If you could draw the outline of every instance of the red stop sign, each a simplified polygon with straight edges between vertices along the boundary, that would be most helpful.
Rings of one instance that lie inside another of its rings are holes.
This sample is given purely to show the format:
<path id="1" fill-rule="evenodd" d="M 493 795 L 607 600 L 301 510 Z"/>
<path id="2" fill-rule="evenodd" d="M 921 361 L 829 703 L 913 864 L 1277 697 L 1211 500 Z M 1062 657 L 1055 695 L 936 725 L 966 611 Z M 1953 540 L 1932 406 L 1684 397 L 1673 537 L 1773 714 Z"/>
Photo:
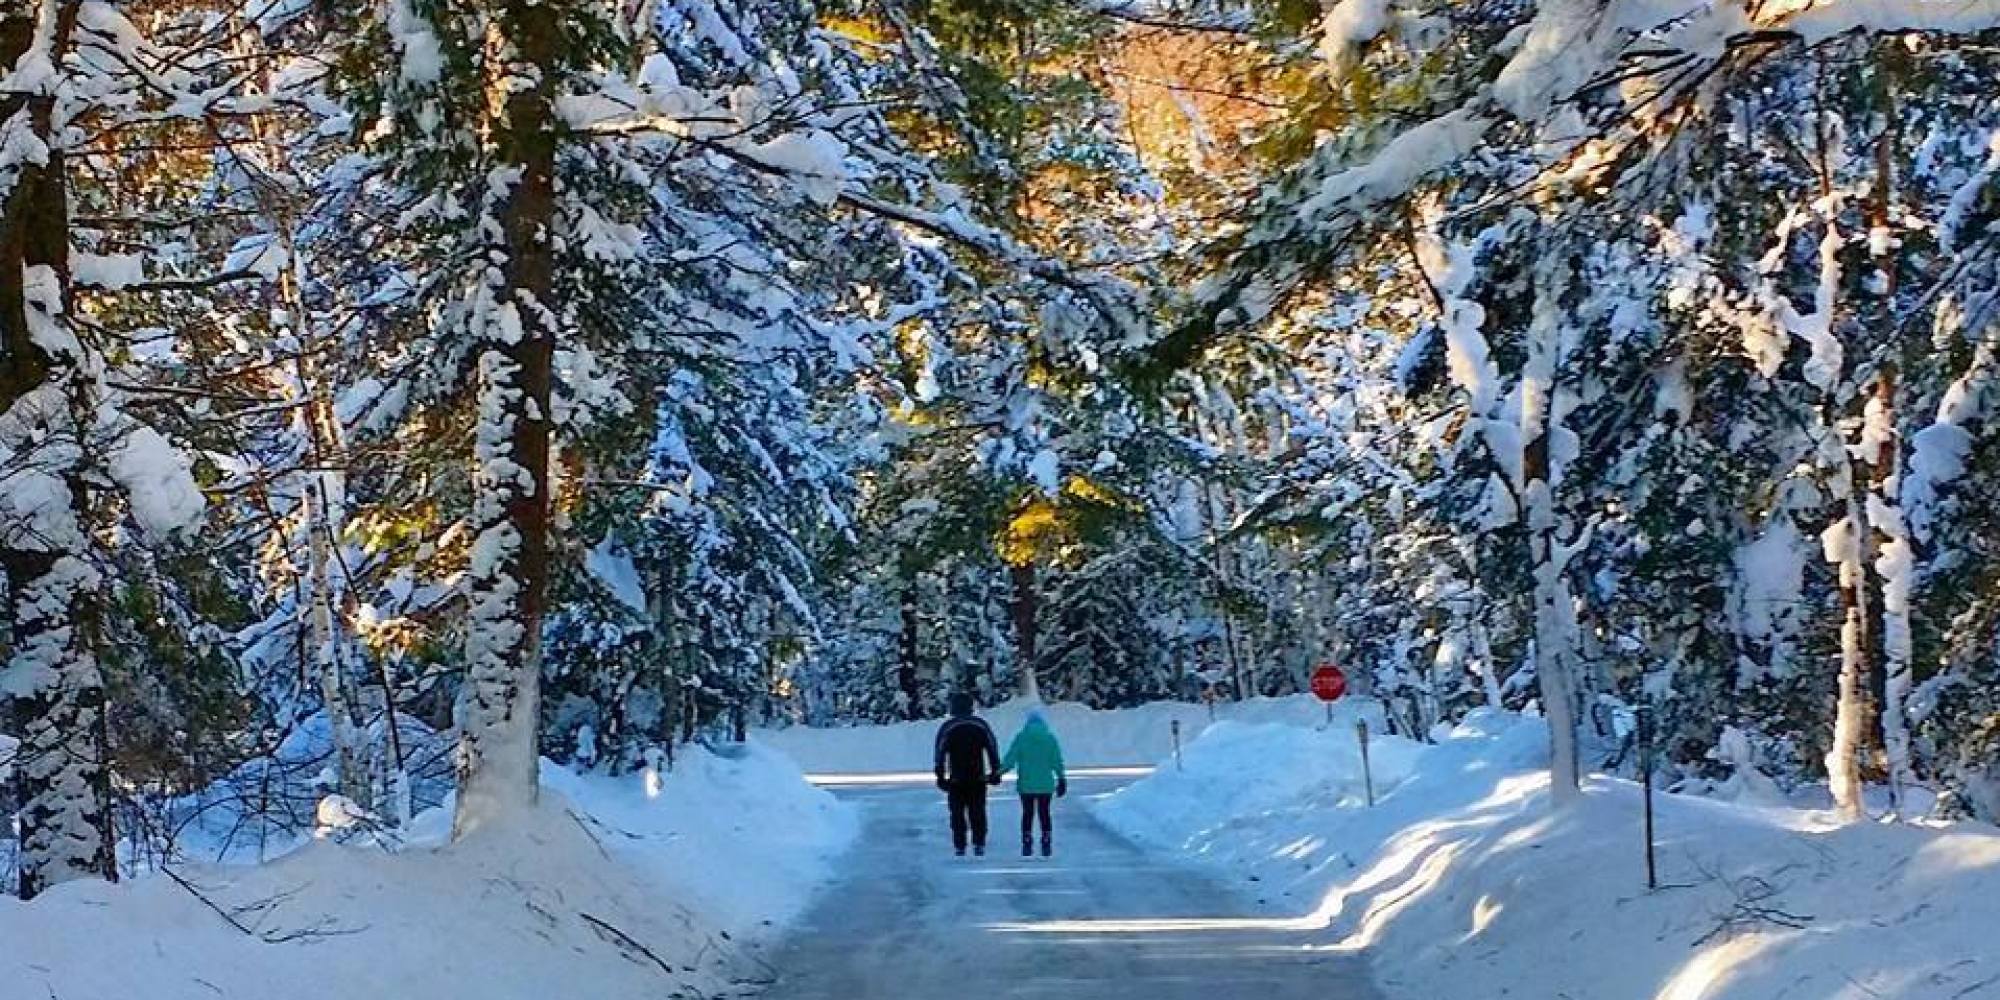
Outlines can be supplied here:
<path id="1" fill-rule="evenodd" d="M 1344 695 L 1347 689 L 1347 680 L 1343 671 L 1333 664 L 1322 664 L 1315 669 L 1311 676 L 1310 686 L 1312 691 L 1320 700 L 1328 702 L 1336 701 Z"/>

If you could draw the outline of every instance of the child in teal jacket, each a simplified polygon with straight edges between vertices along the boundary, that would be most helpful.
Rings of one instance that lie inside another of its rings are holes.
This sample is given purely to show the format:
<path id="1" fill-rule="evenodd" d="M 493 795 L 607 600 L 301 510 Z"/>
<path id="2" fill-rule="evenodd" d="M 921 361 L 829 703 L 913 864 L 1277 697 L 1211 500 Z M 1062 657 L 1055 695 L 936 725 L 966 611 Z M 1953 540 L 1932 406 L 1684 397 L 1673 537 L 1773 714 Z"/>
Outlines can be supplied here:
<path id="1" fill-rule="evenodd" d="M 1021 825 L 1022 853 L 1024 857 L 1032 856 L 1033 832 L 1038 818 L 1041 830 L 1040 846 L 1042 857 L 1049 857 L 1052 851 L 1051 799 L 1067 795 L 1067 781 L 1060 744 L 1040 710 L 1029 712 L 1026 722 L 1013 739 L 1002 761 L 1002 771 L 1017 771 L 1016 786 L 1022 805 Z"/>

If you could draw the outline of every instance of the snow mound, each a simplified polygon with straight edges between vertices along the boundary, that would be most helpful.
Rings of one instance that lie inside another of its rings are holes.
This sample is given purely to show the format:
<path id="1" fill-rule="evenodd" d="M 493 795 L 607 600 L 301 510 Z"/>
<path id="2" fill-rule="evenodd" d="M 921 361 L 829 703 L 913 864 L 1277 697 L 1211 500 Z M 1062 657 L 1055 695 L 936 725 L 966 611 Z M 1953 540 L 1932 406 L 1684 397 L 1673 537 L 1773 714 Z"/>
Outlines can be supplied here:
<path id="1" fill-rule="evenodd" d="M 650 870 L 660 882 L 734 938 L 791 922 L 812 899 L 809 889 L 829 879 L 834 861 L 860 830 L 857 812 L 825 791 L 812 788 L 789 758 L 753 741 L 724 754 L 691 747 L 668 775 L 641 774 L 637 779 L 578 775 L 545 762 L 543 785 L 589 807 L 587 821 L 611 854 L 636 870 Z"/>
<path id="2" fill-rule="evenodd" d="M 1029 710 L 1040 707 L 1062 742 L 1067 765 L 1073 768 L 1150 766 L 1170 757 L 1173 751 L 1173 726 L 1179 722 L 1182 743 L 1191 742 L 1214 722 L 1281 723 L 1296 727 L 1322 725 L 1327 717 L 1324 705 L 1309 695 L 1216 704 L 1213 714 L 1201 704 L 1159 702 L 1128 709 L 1100 710 L 1069 702 L 1044 706 L 1018 698 L 981 712 L 1003 743 L 1021 727 Z M 811 773 L 884 774 L 930 770 L 935 733 L 942 720 L 935 719 L 879 726 L 835 728 L 795 727 L 757 732 L 758 741 L 785 753 Z M 1356 718 L 1368 717 L 1380 728 L 1380 707 L 1364 700 L 1350 699 L 1336 704 L 1334 718 L 1350 735 Z"/>
<path id="3" fill-rule="evenodd" d="M 802 907 L 856 831 L 851 810 L 805 784 L 784 757 L 753 745 L 733 757 L 692 748 L 674 773 L 616 778 L 577 776 L 545 764 L 543 803 L 532 813 L 450 845 L 412 847 L 398 853 L 313 841 L 276 862 L 254 866 L 188 866 L 115 885 L 87 880 L 60 885 L 32 903 L 0 901 L 0 1000 L 97 1000 L 285 996 L 290 1000 L 371 996 L 540 1000 L 549 997 L 625 998 L 714 995 L 766 977 L 758 951 Z M 412 842 L 441 837 L 450 827 L 447 809 L 419 815 Z"/>
<path id="4" fill-rule="evenodd" d="M 1392 998 L 1576 997 L 1591 1000 L 1775 1000 L 1789 998 L 1924 1000 L 1999 995 L 2000 955 L 1991 948 L 1990 928 L 2000 925 L 2000 831 L 1976 823 L 1942 827 L 1834 824 L 1824 812 L 1663 795 L 1656 800 L 1661 890 L 1645 889 L 1639 788 L 1627 782 L 1593 778 L 1575 806 L 1558 811 L 1549 804 L 1545 729 L 1540 720 L 1480 712 L 1432 746 L 1391 738 L 1374 742 L 1379 804 L 1370 810 L 1356 798 L 1338 732 L 1282 732 L 1283 727 L 1218 727 L 1186 751 L 1184 772 L 1165 769 L 1099 802 L 1104 822 L 1145 845 L 1189 854 L 1252 891 L 1275 926 L 1323 935 L 1324 948 L 1367 951 L 1384 992 Z"/>
<path id="5" fill-rule="evenodd" d="M 1214 845 L 1199 842 L 1216 816 L 1267 821 L 1279 814 L 1366 803 L 1358 733 L 1352 725 L 1311 728 L 1284 724 L 1221 722 L 1208 729 L 1184 754 L 1180 766 L 1166 765 L 1140 784 L 1112 795 L 1098 807 L 1100 815 L 1119 828 L 1157 845 L 1208 850 Z M 1377 796 L 1406 779 L 1419 755 L 1418 745 L 1399 737 L 1370 736 L 1370 771 Z"/>

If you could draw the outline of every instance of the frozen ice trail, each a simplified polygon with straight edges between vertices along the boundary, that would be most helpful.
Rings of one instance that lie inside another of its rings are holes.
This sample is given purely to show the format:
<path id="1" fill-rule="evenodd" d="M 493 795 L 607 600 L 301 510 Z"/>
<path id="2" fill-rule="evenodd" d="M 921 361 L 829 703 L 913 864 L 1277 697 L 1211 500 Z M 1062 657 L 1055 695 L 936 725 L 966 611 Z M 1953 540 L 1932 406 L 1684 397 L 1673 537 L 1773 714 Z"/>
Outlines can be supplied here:
<path id="1" fill-rule="evenodd" d="M 952 857 L 941 795 L 922 782 L 841 780 L 834 789 L 864 810 L 864 830 L 838 878 L 773 957 L 776 979 L 765 1000 L 970 1000 L 1059 997 L 1099 1000 L 1292 1000 L 1378 1000 L 1360 958 L 1314 948 L 1313 935 L 1282 926 L 1229 887 L 1195 870 L 1143 853 L 1097 823 L 1083 800 L 1130 779 L 1121 776 L 1077 779 L 1068 800 L 1057 803 L 1055 858 L 1019 858 L 1017 800 L 1005 789 L 994 790 L 992 840 L 987 858 Z"/>

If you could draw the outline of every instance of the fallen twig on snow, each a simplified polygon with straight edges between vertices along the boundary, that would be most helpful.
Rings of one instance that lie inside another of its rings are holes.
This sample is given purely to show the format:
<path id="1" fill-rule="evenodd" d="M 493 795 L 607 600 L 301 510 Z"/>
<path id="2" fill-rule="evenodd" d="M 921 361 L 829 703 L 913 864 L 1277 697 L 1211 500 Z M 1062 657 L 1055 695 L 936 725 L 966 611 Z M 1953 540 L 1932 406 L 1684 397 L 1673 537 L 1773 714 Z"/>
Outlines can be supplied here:
<path id="1" fill-rule="evenodd" d="M 324 918 L 317 924 L 288 931 L 263 931 L 246 924 L 236 915 L 245 912 L 268 912 L 269 908 L 293 894 L 284 893 L 230 910 L 224 908 L 169 866 L 161 865 L 159 870 L 235 929 L 247 936 L 267 944 L 283 944 L 302 940 L 358 934 L 368 929 L 367 925 L 349 928 L 333 926 L 331 918 Z"/>
<path id="2" fill-rule="evenodd" d="M 1772 925 L 1800 930 L 1815 919 L 1812 915 L 1794 913 L 1777 906 L 1767 904 L 1784 890 L 1759 875 L 1749 875 L 1734 879 L 1725 879 L 1714 873 L 1704 872 L 1717 882 L 1725 884 L 1735 898 L 1731 906 L 1720 915 L 1717 925 L 1692 943 L 1694 947 L 1700 947 L 1719 937 L 1728 937 L 1765 925 Z"/>
<path id="3" fill-rule="evenodd" d="M 677 970 L 646 946 L 615 926 L 590 914 L 579 911 L 579 916 L 602 936 L 623 948 L 635 951 L 647 958 L 661 970 L 671 976 L 677 974 Z"/>

